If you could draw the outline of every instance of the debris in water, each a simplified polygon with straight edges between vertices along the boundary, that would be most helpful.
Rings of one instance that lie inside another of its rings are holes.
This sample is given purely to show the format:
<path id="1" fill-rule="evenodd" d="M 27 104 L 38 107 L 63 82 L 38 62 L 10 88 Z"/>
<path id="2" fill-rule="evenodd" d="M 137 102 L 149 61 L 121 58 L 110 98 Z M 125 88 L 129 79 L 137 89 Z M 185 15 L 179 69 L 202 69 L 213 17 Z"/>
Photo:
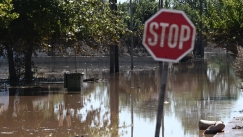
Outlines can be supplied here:
<path id="1" fill-rule="evenodd" d="M 14 133 L 12 132 L 1 132 L 1 134 L 9 135 Z"/>

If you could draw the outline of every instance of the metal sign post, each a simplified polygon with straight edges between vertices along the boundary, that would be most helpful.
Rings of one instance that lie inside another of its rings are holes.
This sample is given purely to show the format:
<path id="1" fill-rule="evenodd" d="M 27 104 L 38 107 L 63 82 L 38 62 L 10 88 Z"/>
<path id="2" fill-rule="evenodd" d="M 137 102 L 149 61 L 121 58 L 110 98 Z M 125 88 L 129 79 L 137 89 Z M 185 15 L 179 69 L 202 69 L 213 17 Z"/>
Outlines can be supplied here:
<path id="1" fill-rule="evenodd" d="M 164 100 L 165 93 L 167 80 L 168 70 L 168 62 L 164 62 L 162 75 L 161 79 L 162 79 L 160 88 L 159 101 L 157 115 L 157 121 L 156 126 L 155 137 L 159 137 L 161 124 L 162 116 L 163 114 Z"/>
<path id="2" fill-rule="evenodd" d="M 180 60 L 194 49 L 194 44 L 196 32 L 196 29 L 194 25 L 191 21 L 186 15 L 183 11 L 177 10 L 162 9 L 158 11 L 158 12 L 145 22 L 143 38 L 143 45 L 151 55 L 156 61 L 163 61 L 164 63 L 163 68 L 161 85 L 160 89 L 158 109 L 157 116 L 157 121 L 156 126 L 155 137 L 159 137 L 162 117 L 163 113 L 164 99 L 166 87 L 167 78 L 168 70 L 168 62 L 179 62 Z"/>

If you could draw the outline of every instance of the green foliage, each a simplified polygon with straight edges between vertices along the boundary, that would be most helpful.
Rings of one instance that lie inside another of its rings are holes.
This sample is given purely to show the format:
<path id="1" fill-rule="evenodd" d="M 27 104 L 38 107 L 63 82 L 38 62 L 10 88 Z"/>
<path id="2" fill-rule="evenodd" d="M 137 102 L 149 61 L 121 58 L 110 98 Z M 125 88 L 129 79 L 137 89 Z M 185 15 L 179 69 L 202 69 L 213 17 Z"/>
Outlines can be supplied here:
<path id="1" fill-rule="evenodd" d="M 61 39 L 63 40 L 62 44 L 64 44 L 62 48 L 64 49 L 68 46 L 72 46 L 75 45 L 75 48 L 79 51 L 82 45 L 87 45 L 93 48 L 99 48 L 101 43 L 108 46 L 119 42 L 120 36 L 128 32 L 128 30 L 121 17 L 123 13 L 117 12 L 113 12 L 110 10 L 109 3 L 105 2 L 101 0 L 88 0 L 90 1 L 82 0 L 77 0 L 75 1 L 68 1 L 64 2 L 60 5 L 64 10 L 66 17 L 68 21 L 68 24 L 63 24 L 63 28 L 64 34 Z"/>
<path id="2" fill-rule="evenodd" d="M 14 9 L 9 10 L 9 13 L 13 11 L 19 14 L 19 18 L 12 21 L 9 26 L 11 31 L 11 35 L 15 40 L 18 44 L 22 44 L 20 52 L 26 51 L 25 50 L 24 46 L 29 44 L 34 45 L 37 49 L 44 45 L 45 46 L 55 44 L 74 44 L 74 42 L 78 42 L 82 41 L 91 44 L 88 46 L 94 46 L 98 43 L 102 42 L 109 45 L 111 44 L 118 43 L 120 36 L 128 32 L 126 25 L 123 23 L 123 19 L 121 19 L 122 13 L 118 11 L 115 15 L 109 8 L 109 3 L 104 2 L 100 0 L 78 0 L 72 1 L 46 0 L 42 1 L 34 0 L 19 0 L 14 2 Z"/>
<path id="3" fill-rule="evenodd" d="M 89 27 L 87 28 L 88 36 L 93 36 L 93 41 L 97 43 L 103 42 L 105 45 L 111 45 L 119 42 L 120 36 L 125 34 L 128 30 L 126 26 L 120 18 L 121 18 L 122 14 L 121 12 L 115 12 L 117 11 L 112 12 L 109 7 L 109 3 L 104 3 L 101 1 L 96 1 L 93 3 L 94 5 L 92 12 L 88 17 L 91 17 L 87 20 L 86 18 L 86 22 Z"/>
<path id="4" fill-rule="evenodd" d="M 190 2 L 192 5 L 191 5 L 188 3 L 180 3 L 176 1 L 174 4 L 175 5 L 171 8 L 178 10 L 181 10 L 185 12 L 188 17 L 193 23 L 196 27 L 196 30 L 200 30 L 199 26 L 200 18 L 199 11 L 197 6 L 194 6 L 197 4 Z"/>
<path id="5" fill-rule="evenodd" d="M 158 11 L 158 2 L 153 0 L 144 0 L 140 1 L 133 1 L 132 6 L 133 4 L 133 12 L 132 10 L 133 16 L 132 15 L 133 21 L 133 25 L 132 23 L 133 28 L 131 28 L 129 27 L 133 34 L 134 42 L 135 47 L 142 47 L 142 41 L 143 31 L 145 21 L 149 19 L 152 16 Z M 130 26 L 130 4 L 128 1 L 118 5 L 118 9 L 119 11 L 124 13 L 123 16 L 124 22 L 126 22 L 127 26 Z M 130 45 L 130 37 L 131 36 L 127 35 L 126 36 L 122 38 L 124 45 Z"/>
<path id="6" fill-rule="evenodd" d="M 222 0 L 220 1 L 210 1 L 208 4 L 208 10 L 204 17 L 204 25 L 208 27 L 209 33 L 206 34 L 208 35 L 210 40 L 217 44 L 218 46 L 223 47 L 232 52 L 237 55 L 237 50 L 236 46 L 239 45 L 239 46 L 243 46 L 243 40 L 242 42 L 243 32 L 243 18 L 242 14 L 243 10 L 242 8 L 243 4 L 241 0 Z"/>
<path id="7" fill-rule="evenodd" d="M 144 24 L 146 20 L 147 20 L 158 11 L 158 3 L 155 1 L 148 0 L 145 0 L 141 1 L 133 1 L 132 6 L 133 12 L 132 10 L 133 16 L 133 30 L 137 30 L 140 26 Z M 130 4 L 129 2 L 125 2 L 119 5 L 118 6 L 118 10 L 124 13 L 125 13 L 126 16 L 124 17 L 125 21 L 129 27 L 130 25 Z"/>
<path id="8" fill-rule="evenodd" d="M 29 46 L 33 47 L 33 51 L 34 50 L 38 48 L 55 33 L 59 32 L 60 34 L 61 30 L 61 25 L 66 23 L 66 20 L 65 15 L 62 10 L 58 5 L 57 1 L 55 0 L 42 1 L 34 0 L 18 0 L 13 3 L 14 5 L 14 10 L 12 10 L 16 12 L 20 15 L 19 18 L 18 18 L 11 22 L 9 27 L 11 32 L 10 36 L 14 37 L 14 40 L 21 46 L 15 47 L 17 48 L 19 52 L 23 53 Z"/>
<path id="9" fill-rule="evenodd" d="M 11 10 L 13 9 L 13 5 L 10 3 L 13 1 L 9 0 L 1 0 L 0 3 L 0 28 L 4 28 L 8 27 L 8 25 L 10 22 L 18 17 L 18 14 L 16 13 L 12 13 Z"/>

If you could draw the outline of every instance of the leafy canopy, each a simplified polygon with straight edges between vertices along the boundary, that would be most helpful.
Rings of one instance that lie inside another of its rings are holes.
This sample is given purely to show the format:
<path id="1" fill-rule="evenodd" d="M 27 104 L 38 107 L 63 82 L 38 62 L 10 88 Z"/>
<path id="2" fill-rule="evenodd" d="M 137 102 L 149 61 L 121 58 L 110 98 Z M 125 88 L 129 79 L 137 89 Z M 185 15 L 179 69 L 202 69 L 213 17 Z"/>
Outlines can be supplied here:
<path id="1" fill-rule="evenodd" d="M 218 1 L 214 0 L 209 2 L 208 3 L 208 9 L 207 14 L 204 15 L 204 25 L 208 28 L 209 32 L 209 33 L 206 34 L 209 36 L 209 40 L 213 42 L 218 44 L 218 46 L 223 47 L 236 54 L 237 54 L 237 50 L 236 46 L 239 45 L 239 46 L 243 46 L 243 39 L 242 41 L 243 33 L 243 17 L 242 12 L 243 14 L 243 7 L 242 9 L 243 4 L 242 0 L 222 0 Z"/>
<path id="2" fill-rule="evenodd" d="M 11 12 L 13 8 L 13 5 L 11 4 L 11 0 L 0 0 L 0 28 L 4 28 L 8 27 L 8 26 L 10 22 L 18 17 L 18 14 L 17 13 L 13 13 Z"/>

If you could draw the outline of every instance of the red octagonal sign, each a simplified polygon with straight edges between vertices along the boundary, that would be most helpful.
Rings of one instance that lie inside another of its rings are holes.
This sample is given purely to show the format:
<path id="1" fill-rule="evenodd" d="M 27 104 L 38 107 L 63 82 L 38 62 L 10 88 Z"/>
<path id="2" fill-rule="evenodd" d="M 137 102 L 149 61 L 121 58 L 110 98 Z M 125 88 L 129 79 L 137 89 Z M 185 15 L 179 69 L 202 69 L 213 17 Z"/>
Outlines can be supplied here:
<path id="1" fill-rule="evenodd" d="M 183 11 L 175 10 L 162 9 L 145 22 L 144 32 L 143 37 L 143 44 L 145 47 L 155 60 L 160 61 L 173 62 L 177 62 L 181 59 L 191 51 L 193 50 L 196 31 L 196 29 L 194 25 L 186 15 Z"/>

